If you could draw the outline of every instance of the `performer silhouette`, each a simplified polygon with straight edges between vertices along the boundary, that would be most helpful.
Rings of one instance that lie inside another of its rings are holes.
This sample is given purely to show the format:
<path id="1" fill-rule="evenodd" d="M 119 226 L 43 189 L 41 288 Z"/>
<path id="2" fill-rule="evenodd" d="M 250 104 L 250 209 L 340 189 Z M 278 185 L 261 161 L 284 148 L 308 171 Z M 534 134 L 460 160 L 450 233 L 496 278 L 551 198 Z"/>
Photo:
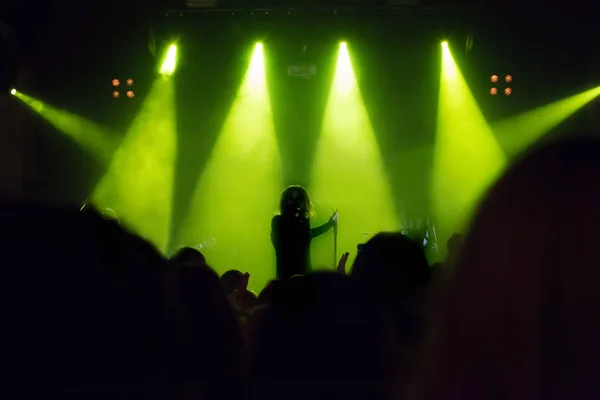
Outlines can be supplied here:
<path id="1" fill-rule="evenodd" d="M 303 187 L 294 185 L 289 187 L 283 191 L 280 201 L 280 214 L 273 218 L 271 224 L 271 240 L 276 253 L 277 265 L 277 278 L 282 279 L 288 279 L 294 275 L 305 274 L 310 270 L 310 245 L 312 239 L 328 231 L 337 223 L 338 216 L 336 212 L 331 215 L 328 222 L 318 227 L 311 229 L 310 224 L 310 219 L 314 214 L 313 207 L 309 195 Z"/>

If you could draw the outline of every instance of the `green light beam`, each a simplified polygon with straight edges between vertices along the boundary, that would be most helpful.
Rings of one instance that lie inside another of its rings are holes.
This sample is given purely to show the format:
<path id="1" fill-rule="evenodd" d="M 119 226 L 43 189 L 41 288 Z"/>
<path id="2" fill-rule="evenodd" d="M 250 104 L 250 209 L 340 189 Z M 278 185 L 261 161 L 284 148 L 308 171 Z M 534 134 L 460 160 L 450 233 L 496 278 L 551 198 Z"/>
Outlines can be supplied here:
<path id="1" fill-rule="evenodd" d="M 217 272 L 222 273 L 232 268 L 251 273 L 252 277 L 249 285 L 260 290 L 275 274 L 275 256 L 270 240 L 270 221 L 276 211 L 282 182 L 280 174 L 280 160 L 265 73 L 263 46 L 258 43 L 254 49 L 250 64 L 210 157 L 196 187 L 186 225 L 182 229 L 178 244 L 190 246 L 215 238 L 217 244 L 216 248 L 207 250 L 206 256 L 209 263 Z"/>
<path id="2" fill-rule="evenodd" d="M 538 108 L 499 122 L 493 125 L 492 129 L 506 154 L 511 154 L 518 153 L 529 147 L 537 140 L 563 122 L 587 104 L 596 98 L 600 93 L 600 87 L 595 88 Z"/>
<path id="3" fill-rule="evenodd" d="M 505 157 L 496 140 L 493 133 L 476 102 L 446 43 L 442 45 L 442 69 L 441 73 L 436 136 L 431 183 L 431 208 L 442 243 L 454 232 L 463 230 L 478 200 L 503 169 L 505 164 Z"/>
<path id="4" fill-rule="evenodd" d="M 101 161 L 108 164 L 116 145 L 115 138 L 118 136 L 109 129 L 101 126 L 85 118 L 63 110 L 60 110 L 17 90 L 13 89 L 15 98 L 16 97 L 47 121 L 58 130 L 67 135 L 77 143 L 81 148 L 97 157 Z"/>
<path id="5" fill-rule="evenodd" d="M 174 82 L 170 79 L 159 78 L 153 85 L 137 116 L 128 131 L 122 144 L 115 154 L 109 168 L 92 195 L 92 200 L 96 204 L 114 209 L 119 217 L 131 229 L 154 244 L 161 252 L 166 252 L 169 239 L 174 185 L 174 174 L 177 152 L 177 140 L 174 89 Z"/>
<path id="6" fill-rule="evenodd" d="M 333 208 L 338 208 L 340 214 L 338 246 L 340 252 L 350 252 L 354 259 L 356 246 L 365 241 L 364 233 L 397 230 L 401 228 L 394 204 L 392 192 L 374 131 L 362 98 L 346 43 L 340 43 L 336 69 L 325 112 L 311 176 L 310 190 L 317 211 L 324 212 L 320 216 L 321 221 L 316 221 L 313 225 L 325 222 Z M 331 269 L 333 261 L 332 240 L 319 238 L 313 243 L 312 262 L 314 268 L 326 267 Z"/>

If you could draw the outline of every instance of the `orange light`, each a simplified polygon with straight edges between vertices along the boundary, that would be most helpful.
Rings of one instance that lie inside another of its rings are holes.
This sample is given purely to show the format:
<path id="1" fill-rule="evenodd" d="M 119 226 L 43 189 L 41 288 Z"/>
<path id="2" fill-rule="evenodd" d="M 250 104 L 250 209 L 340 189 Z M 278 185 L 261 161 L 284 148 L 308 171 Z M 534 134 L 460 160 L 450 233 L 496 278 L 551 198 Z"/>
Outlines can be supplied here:
<path id="1" fill-rule="evenodd" d="M 129 80 L 128 78 L 126 82 L 128 86 L 132 86 L 134 82 L 133 79 L 130 78 Z"/>
<path id="2" fill-rule="evenodd" d="M 497 95 L 498 91 L 497 88 L 491 88 L 490 90 L 490 94 L 493 96 Z"/>
<path id="3" fill-rule="evenodd" d="M 118 79 L 114 79 L 112 80 L 112 84 L 114 87 L 118 87 L 120 85 L 120 81 Z"/>
<path id="4" fill-rule="evenodd" d="M 129 98 L 133 98 L 135 95 L 133 91 L 129 91 L 128 90 L 127 95 Z"/>
<path id="5" fill-rule="evenodd" d="M 498 76 L 496 75 L 492 75 L 491 78 L 491 82 L 495 83 L 498 82 Z"/>
<path id="6" fill-rule="evenodd" d="M 513 79 L 511 75 L 506 75 L 505 80 L 506 83 L 508 83 L 512 82 L 512 78 Z"/>
<path id="7" fill-rule="evenodd" d="M 512 93 L 512 89 L 510 88 L 506 88 L 505 91 L 504 90 L 506 96 L 510 96 Z"/>
<path id="8" fill-rule="evenodd" d="M 120 95 L 121 94 L 117 91 L 115 91 L 114 90 L 113 95 L 114 98 L 118 98 Z"/>

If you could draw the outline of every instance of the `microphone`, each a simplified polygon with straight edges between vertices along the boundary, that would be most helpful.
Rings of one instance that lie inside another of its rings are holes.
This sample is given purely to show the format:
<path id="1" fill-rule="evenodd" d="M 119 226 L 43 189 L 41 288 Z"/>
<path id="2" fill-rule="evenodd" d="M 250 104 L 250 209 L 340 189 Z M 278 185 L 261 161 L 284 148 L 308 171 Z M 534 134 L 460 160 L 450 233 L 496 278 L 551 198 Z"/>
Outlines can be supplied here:
<path id="1" fill-rule="evenodd" d="M 308 214 L 306 210 L 302 207 L 296 207 L 297 214 L 296 212 L 297 217 L 308 218 Z"/>

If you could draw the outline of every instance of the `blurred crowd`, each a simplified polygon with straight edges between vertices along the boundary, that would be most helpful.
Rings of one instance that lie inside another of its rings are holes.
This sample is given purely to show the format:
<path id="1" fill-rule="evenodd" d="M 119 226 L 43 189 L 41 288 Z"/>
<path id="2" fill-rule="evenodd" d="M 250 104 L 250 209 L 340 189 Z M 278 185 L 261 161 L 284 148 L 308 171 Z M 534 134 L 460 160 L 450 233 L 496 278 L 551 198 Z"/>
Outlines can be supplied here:
<path id="1" fill-rule="evenodd" d="M 7 201 L 0 210 L 0 222 L 3 263 L 1 285 L 2 322 L 0 398 L 187 399 L 458 399 L 465 400 L 600 399 L 600 348 L 593 344 L 600 334 L 600 326 L 593 317 L 600 300 L 594 273 L 600 223 L 600 141 L 592 138 L 578 138 L 539 147 L 515 161 L 483 198 L 468 230 L 449 239 L 447 261 L 429 266 L 421 244 L 400 233 L 382 232 L 369 239 L 352 265 L 346 265 L 347 255 L 342 256 L 337 272 L 308 274 L 271 282 L 257 294 L 248 289 L 249 273 L 232 269 L 219 277 L 198 250 L 185 247 L 167 260 L 153 246 L 122 228 L 117 221 L 92 209 L 81 210 Z"/>

